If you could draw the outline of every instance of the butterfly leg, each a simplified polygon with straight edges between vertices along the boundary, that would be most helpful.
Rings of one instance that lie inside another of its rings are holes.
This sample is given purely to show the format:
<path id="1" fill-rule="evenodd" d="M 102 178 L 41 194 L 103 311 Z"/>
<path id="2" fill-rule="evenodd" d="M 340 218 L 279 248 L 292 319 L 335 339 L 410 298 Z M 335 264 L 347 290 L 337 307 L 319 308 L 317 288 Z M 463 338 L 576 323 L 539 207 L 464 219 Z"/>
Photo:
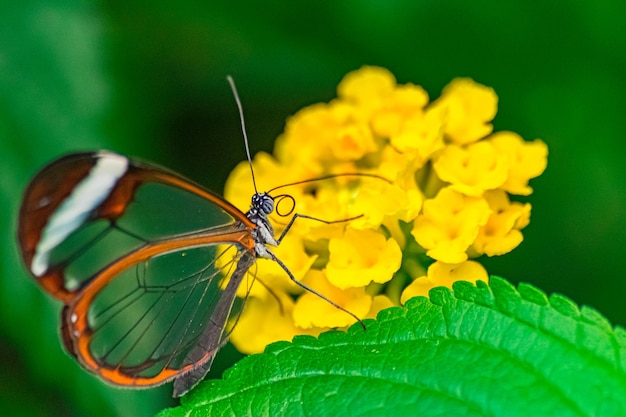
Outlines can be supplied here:
<path id="1" fill-rule="evenodd" d="M 282 268 L 293 282 L 305 290 L 319 297 L 334 307 L 352 316 L 355 320 L 359 322 L 365 331 L 366 327 L 362 320 L 353 313 L 341 306 L 337 304 L 322 294 L 296 279 L 291 272 L 287 266 L 278 258 L 273 254 L 269 248 L 265 247 L 265 250 L 262 257 L 273 260 L 275 262 Z M 312 218 L 307 216 L 301 216 L 299 217 Z M 295 217 L 298 215 L 294 215 L 294 219 Z M 292 221 L 289 223 L 293 223 L 293 219 Z M 319 219 L 311 218 L 317 220 Z"/>
<path id="2" fill-rule="evenodd" d="M 357 219 L 364 215 L 360 215 L 345 219 L 336 220 L 330 221 L 318 218 L 311 216 L 295 213 L 291 218 L 287 225 L 284 229 L 279 237 L 276 241 L 278 246 L 282 240 L 291 228 L 297 218 L 309 219 L 320 222 L 326 224 L 332 224 L 346 222 Z"/>

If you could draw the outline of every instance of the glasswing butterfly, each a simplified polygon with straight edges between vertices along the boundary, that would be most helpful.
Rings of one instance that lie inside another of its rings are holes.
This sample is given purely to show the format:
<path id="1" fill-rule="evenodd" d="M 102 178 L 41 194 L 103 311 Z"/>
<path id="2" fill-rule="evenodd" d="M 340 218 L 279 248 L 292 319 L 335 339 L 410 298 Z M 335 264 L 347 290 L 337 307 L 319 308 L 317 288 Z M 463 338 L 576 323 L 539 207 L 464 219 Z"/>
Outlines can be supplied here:
<path id="1" fill-rule="evenodd" d="M 63 302 L 61 333 L 65 349 L 86 369 L 114 385 L 139 388 L 155 386 L 174 380 L 174 397 L 184 395 L 206 375 L 219 348 L 225 344 L 229 332 L 225 329 L 238 288 L 257 258 L 268 258 L 278 263 L 293 281 L 351 315 L 360 322 L 359 318 L 298 281 L 268 247 L 278 245 L 297 217 L 315 218 L 294 214 L 280 236 L 276 238 L 268 217 L 274 210 L 274 198 L 268 193 L 254 193 L 248 213 L 244 213 L 214 193 L 170 170 L 106 151 L 69 154 L 54 161 L 40 171 L 27 187 L 19 212 L 18 241 L 24 263 L 37 282 L 46 292 Z M 241 105 L 233 81 L 228 77 L 239 109 L 247 156 L 251 161 Z"/>

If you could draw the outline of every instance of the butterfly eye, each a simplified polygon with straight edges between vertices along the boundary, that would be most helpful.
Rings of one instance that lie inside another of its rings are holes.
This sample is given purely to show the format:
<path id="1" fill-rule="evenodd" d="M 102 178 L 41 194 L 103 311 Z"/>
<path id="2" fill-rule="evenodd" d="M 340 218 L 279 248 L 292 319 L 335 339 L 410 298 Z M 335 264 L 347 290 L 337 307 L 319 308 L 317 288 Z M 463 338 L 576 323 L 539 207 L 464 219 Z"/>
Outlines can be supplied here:
<path id="1" fill-rule="evenodd" d="M 268 194 L 264 194 L 262 198 L 262 204 L 261 206 L 264 213 L 269 214 L 274 210 L 274 199 L 270 196 Z"/>
<path id="2" fill-rule="evenodd" d="M 252 200 L 252 206 L 260 210 L 263 214 L 267 215 L 271 214 L 274 210 L 274 198 L 269 195 L 270 194 L 264 193 L 258 193 L 253 195 Z"/>

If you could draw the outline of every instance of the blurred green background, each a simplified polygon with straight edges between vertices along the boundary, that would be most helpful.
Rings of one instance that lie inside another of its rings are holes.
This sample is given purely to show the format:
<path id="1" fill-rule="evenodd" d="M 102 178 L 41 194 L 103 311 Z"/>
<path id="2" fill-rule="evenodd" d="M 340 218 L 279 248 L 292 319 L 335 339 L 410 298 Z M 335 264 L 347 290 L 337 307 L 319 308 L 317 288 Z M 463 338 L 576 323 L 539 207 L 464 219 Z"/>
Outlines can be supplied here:
<path id="1" fill-rule="evenodd" d="M 62 350 L 58 334 L 60 304 L 49 299 L 32 281 L 19 263 L 14 237 L 17 210 L 21 194 L 30 177 L 45 163 L 66 152 L 104 148 L 154 161 L 173 168 L 219 192 L 229 172 L 244 156 L 237 111 L 224 76 L 233 74 L 244 104 L 252 151 L 270 150 L 287 117 L 304 106 L 334 98 L 336 85 L 346 73 L 366 64 L 389 68 L 401 82 L 421 83 L 434 98 L 453 77 L 468 76 L 495 89 L 500 98 L 495 130 L 514 130 L 529 140 L 539 137 L 549 144 L 550 156 L 547 172 L 534 182 L 532 221 L 519 248 L 505 257 L 484 260 L 490 272 L 517 282 L 528 281 L 549 292 L 559 292 L 602 311 L 614 324 L 626 324 L 625 288 L 626 207 L 626 39 L 624 27 L 626 4 L 622 1 L 525 2 L 381 0 L 377 1 L 215 2 L 137 1 L 133 2 L 43 1 L 10 1 L 0 1 L 0 251 L 0 413 L 7 415 L 104 416 L 149 416 L 170 402 L 171 386 L 145 391 L 118 390 L 105 385 L 83 371 Z M 217 357 L 217 373 L 234 360 L 233 349 Z"/>

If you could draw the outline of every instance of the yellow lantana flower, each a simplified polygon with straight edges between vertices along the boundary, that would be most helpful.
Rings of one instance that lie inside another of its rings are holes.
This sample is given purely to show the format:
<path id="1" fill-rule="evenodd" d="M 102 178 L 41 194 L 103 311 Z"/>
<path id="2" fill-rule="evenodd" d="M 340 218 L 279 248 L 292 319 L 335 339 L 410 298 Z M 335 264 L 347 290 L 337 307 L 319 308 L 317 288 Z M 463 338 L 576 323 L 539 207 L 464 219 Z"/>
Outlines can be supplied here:
<path id="1" fill-rule="evenodd" d="M 296 302 L 293 312 L 293 320 L 296 326 L 304 329 L 342 327 L 352 324 L 354 319 L 313 293 L 307 292 L 300 296 Z M 325 276 L 324 271 L 311 270 L 304 283 L 308 284 L 335 303 L 361 317 L 365 317 L 372 308 L 372 297 L 366 293 L 364 287 L 341 289 L 333 285 Z"/>
<path id="2" fill-rule="evenodd" d="M 466 252 L 478 235 L 480 227 L 486 223 L 491 213 L 488 203 L 484 199 L 470 196 L 464 195 L 448 187 L 441 190 L 436 197 L 424 202 L 423 214 L 416 219 L 411 233 L 419 244 L 427 250 L 426 254 L 432 258 L 447 263 L 457 263 L 464 262 L 468 257 Z"/>
<path id="3" fill-rule="evenodd" d="M 487 141 L 480 141 L 464 147 L 459 146 L 454 144 L 446 147 L 435 160 L 433 165 L 440 179 L 447 182 L 451 183 L 451 188 L 464 194 L 478 197 L 482 195 L 484 191 L 496 189 L 504 184 L 507 179 L 507 175 L 509 171 L 509 160 L 501 156 L 493 145 Z"/>
<path id="4" fill-rule="evenodd" d="M 532 193 L 532 188 L 528 186 L 528 181 L 542 174 L 547 165 L 547 155 L 548 151 L 547 146 L 544 142 L 537 140 L 530 142 L 526 142 L 517 133 L 504 131 L 495 133 L 487 139 L 498 151 L 502 155 L 506 155 L 508 162 L 509 170 L 506 181 L 499 188 L 511 194 L 522 195 L 528 195 Z"/>
<path id="5" fill-rule="evenodd" d="M 489 256 L 501 255 L 509 252 L 515 248 L 522 242 L 523 238 L 521 231 L 529 222 L 531 206 L 528 202 L 524 204 L 510 201 L 506 193 L 501 190 L 496 190 L 485 193 L 484 198 L 488 203 L 491 210 L 491 214 L 486 224 L 480 228 L 479 233 L 474 242 L 472 247 L 476 254 L 486 254 Z"/>
<path id="6" fill-rule="evenodd" d="M 320 328 L 305 328 L 296 326 L 293 319 L 294 301 L 286 296 L 281 296 L 280 303 L 272 297 L 261 299 L 254 297 L 248 297 L 243 313 L 230 324 L 234 326 L 230 335 L 230 341 L 237 347 L 240 352 L 248 354 L 261 352 L 268 344 L 277 340 L 288 340 L 297 335 L 306 334 L 317 335 L 324 329 Z M 259 316 L 263 317 L 263 320 L 258 320 Z"/>
<path id="7" fill-rule="evenodd" d="M 443 109 L 447 114 L 447 121 L 445 125 L 445 133 L 452 142 L 459 144 L 467 144 L 480 140 L 492 132 L 493 128 L 491 123 L 497 112 L 497 96 L 493 89 L 476 83 L 468 78 L 457 78 L 445 87 L 440 98 L 434 103 L 434 107 Z"/>
<path id="8" fill-rule="evenodd" d="M 529 180 L 540 175 L 546 168 L 547 146 L 539 140 L 527 142 L 513 132 L 492 132 L 498 101 L 495 91 L 468 78 L 454 79 L 432 103 L 423 87 L 409 83 L 400 85 L 390 71 L 369 65 L 346 75 L 337 88 L 337 98 L 304 108 L 288 119 L 284 132 L 277 139 L 273 155 L 261 153 L 252 158 L 259 192 L 286 184 L 301 183 L 276 190 L 272 194 L 292 197 L 276 200 L 276 210 L 269 217 L 277 233 L 282 232 L 295 212 L 314 218 L 298 218 L 278 248 L 270 248 L 297 279 L 323 297 L 294 284 L 279 265 L 261 258 L 238 294 L 248 299 L 230 339 L 242 352 L 255 352 L 271 341 L 288 340 L 296 334 L 316 334 L 329 328 L 344 328 L 355 321 L 342 307 L 361 319 L 373 317 L 396 300 L 426 294 L 435 285 L 451 286 L 454 280 L 487 280 L 487 271 L 471 257 L 501 255 L 515 248 L 523 240 L 522 229 L 529 224 L 531 204 L 509 200 L 511 195 L 530 195 Z M 225 197 L 242 210 L 248 210 L 253 189 L 247 162 L 236 167 L 226 184 Z M 232 257 L 224 256 L 218 265 L 226 265 Z M 406 277 L 416 277 L 408 286 Z"/>
<path id="9" fill-rule="evenodd" d="M 400 266 L 402 255 L 398 243 L 392 239 L 387 239 L 381 234 L 373 230 L 357 230 L 347 227 L 344 237 L 331 239 L 328 246 L 330 255 L 326 270 L 326 274 L 330 283 L 340 289 L 344 289 L 356 287 L 364 287 L 372 282 L 381 283 L 389 281 Z"/>

